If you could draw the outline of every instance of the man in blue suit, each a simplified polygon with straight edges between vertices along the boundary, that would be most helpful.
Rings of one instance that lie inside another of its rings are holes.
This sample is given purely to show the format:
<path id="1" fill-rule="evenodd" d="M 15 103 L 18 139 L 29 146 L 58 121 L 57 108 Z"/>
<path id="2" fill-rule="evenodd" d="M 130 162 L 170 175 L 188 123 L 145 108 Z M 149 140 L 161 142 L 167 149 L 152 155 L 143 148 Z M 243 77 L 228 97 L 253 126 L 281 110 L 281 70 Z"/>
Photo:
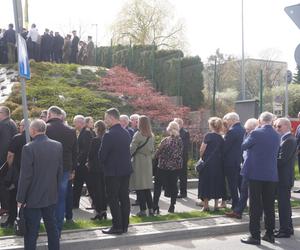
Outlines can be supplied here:
<path id="1" fill-rule="evenodd" d="M 281 142 L 279 150 L 277 163 L 279 180 L 277 190 L 278 202 L 280 229 L 275 235 L 276 238 L 289 238 L 293 233 L 292 213 L 290 200 L 291 196 L 291 189 L 294 184 L 294 166 L 296 158 L 297 146 L 296 138 L 291 134 L 291 122 L 286 118 L 280 118 L 276 120 L 275 125 L 277 131 L 281 137 Z"/>
<path id="2" fill-rule="evenodd" d="M 228 125 L 229 129 L 224 138 L 224 168 L 225 176 L 227 179 L 228 184 L 231 195 L 232 201 L 232 211 L 237 206 L 239 199 L 238 190 L 240 178 L 240 173 L 242 158 L 242 152 L 241 147 L 245 133 L 245 129 L 241 126 L 239 116 L 236 112 L 232 112 L 225 115 L 223 119 Z"/>
<path id="3" fill-rule="evenodd" d="M 132 171 L 130 149 L 131 138 L 127 130 L 122 128 L 119 121 L 120 115 L 119 110 L 112 108 L 105 112 L 105 122 L 109 128 L 109 130 L 103 137 L 101 146 L 99 152 L 99 160 L 103 166 L 108 204 L 109 204 L 112 216 L 112 227 L 101 231 L 106 234 L 119 234 L 126 233 L 128 229 L 130 211 L 129 188 L 129 181 Z"/>
<path id="4" fill-rule="evenodd" d="M 274 207 L 276 187 L 278 180 L 277 161 L 277 157 L 280 144 L 280 140 L 279 136 L 273 128 L 272 126 L 273 120 L 273 114 L 269 112 L 263 112 L 259 118 L 259 125 L 260 127 L 251 132 L 250 136 L 242 143 L 242 150 L 248 150 L 248 156 L 245 161 L 241 174 L 249 180 L 250 198 L 250 222 L 249 227 L 251 235 L 241 239 L 242 242 L 247 244 L 260 245 L 261 236 L 260 233 L 260 220 L 263 211 L 265 216 L 265 224 L 266 232 L 262 239 L 269 242 L 274 243 L 275 212 Z"/>

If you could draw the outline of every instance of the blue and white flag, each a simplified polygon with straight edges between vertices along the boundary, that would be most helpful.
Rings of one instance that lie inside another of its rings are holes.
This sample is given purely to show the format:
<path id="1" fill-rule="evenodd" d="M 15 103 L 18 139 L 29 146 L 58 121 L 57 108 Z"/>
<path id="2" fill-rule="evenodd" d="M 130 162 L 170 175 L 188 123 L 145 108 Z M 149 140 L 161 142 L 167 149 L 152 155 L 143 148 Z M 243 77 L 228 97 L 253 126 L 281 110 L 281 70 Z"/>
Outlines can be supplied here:
<path id="1" fill-rule="evenodd" d="M 17 34 L 18 42 L 18 56 L 19 72 L 19 76 L 28 79 L 30 79 L 30 67 L 28 58 L 27 47 L 25 39 L 19 34 Z"/>

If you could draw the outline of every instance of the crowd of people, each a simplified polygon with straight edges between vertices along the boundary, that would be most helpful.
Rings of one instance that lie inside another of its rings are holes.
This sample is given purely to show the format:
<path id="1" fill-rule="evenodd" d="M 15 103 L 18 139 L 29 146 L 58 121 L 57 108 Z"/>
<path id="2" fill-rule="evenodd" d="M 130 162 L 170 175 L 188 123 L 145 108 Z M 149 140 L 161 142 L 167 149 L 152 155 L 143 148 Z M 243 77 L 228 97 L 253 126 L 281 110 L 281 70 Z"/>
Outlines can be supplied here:
<path id="1" fill-rule="evenodd" d="M 175 212 L 176 199 L 187 198 L 187 166 L 190 136 L 181 118 L 176 118 L 167 125 L 165 136 L 155 150 L 155 138 L 151 128 L 151 121 L 147 116 L 134 114 L 129 117 L 113 108 L 107 110 L 103 120 L 94 121 L 92 117 L 77 115 L 73 118 L 73 127 L 69 126 L 66 119 L 67 113 L 59 107 L 53 105 L 47 110 L 42 111 L 39 117 L 31 122 L 29 127 L 31 142 L 26 144 L 24 121 L 20 121 L 18 134 L 16 124 L 10 117 L 10 110 L 4 106 L 0 106 L 0 134 L 1 152 L 0 198 L 1 206 L 0 215 L 9 214 L 8 219 L 0 226 L 6 228 L 12 226 L 17 216 L 17 207 L 23 209 L 26 227 L 24 238 L 25 249 L 35 249 L 40 221 L 42 217 L 47 231 L 49 249 L 59 249 L 59 241 L 63 223 L 73 221 L 72 209 L 79 209 L 83 185 L 86 185 L 95 214 L 92 220 L 103 220 L 107 218 L 107 209 L 109 205 L 112 218 L 112 226 L 101 231 L 106 234 L 122 234 L 128 231 L 130 208 L 129 192 L 135 192 L 140 210 L 135 216 L 154 216 L 160 213 L 159 202 L 162 190 L 165 196 L 170 198 L 169 214 Z M 205 136 L 200 148 L 200 157 L 204 163 L 199 173 L 198 198 L 197 205 L 203 206 L 202 211 L 210 211 L 209 201 L 214 199 L 214 211 L 226 206 L 231 199 L 231 210 L 225 216 L 240 219 L 247 204 L 248 196 L 250 200 L 250 236 L 242 239 L 243 243 L 260 245 L 260 219 L 264 212 L 266 232 L 262 239 L 274 243 L 274 237 L 290 237 L 293 233 L 292 214 L 290 200 L 294 177 L 294 164 L 300 145 L 300 125 L 295 138 L 291 131 L 291 122 L 285 118 L 277 118 L 269 112 L 262 113 L 258 119 L 251 118 L 242 127 L 238 113 L 227 113 L 223 118 L 211 117 L 208 121 L 210 131 Z M 280 226 L 279 230 L 275 232 L 275 199 L 278 199 Z M 7 170 L 3 171 L 6 164 Z"/>
<path id="2" fill-rule="evenodd" d="M 82 41 L 77 35 L 76 29 L 72 31 L 72 35 L 68 33 L 65 37 L 61 36 L 59 32 L 54 32 L 46 28 L 43 34 L 40 34 L 35 24 L 32 25 L 30 30 L 22 29 L 21 35 L 26 41 L 27 48 L 29 59 L 33 59 L 36 61 L 42 61 L 60 63 L 75 63 L 83 65 L 95 65 L 95 46 L 91 36 L 88 36 L 88 41 Z M 11 64 L 15 63 L 17 54 L 16 49 L 16 33 L 13 24 L 9 24 L 8 29 L 0 29 L 0 64 Z"/>

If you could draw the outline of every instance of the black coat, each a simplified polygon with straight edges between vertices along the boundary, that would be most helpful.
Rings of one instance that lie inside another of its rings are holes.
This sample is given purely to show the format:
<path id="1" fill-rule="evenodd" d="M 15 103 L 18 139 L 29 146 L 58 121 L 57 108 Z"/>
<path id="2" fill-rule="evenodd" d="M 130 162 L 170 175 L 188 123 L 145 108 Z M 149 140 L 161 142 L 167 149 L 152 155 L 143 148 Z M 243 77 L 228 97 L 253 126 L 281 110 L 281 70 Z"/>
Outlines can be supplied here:
<path id="1" fill-rule="evenodd" d="M 99 159 L 103 167 L 103 171 L 105 176 L 129 176 L 132 172 L 131 159 L 130 148 L 131 138 L 127 130 L 123 129 L 120 124 L 116 124 L 110 128 L 108 132 L 103 136 L 102 142 L 99 153 Z"/>
<path id="2" fill-rule="evenodd" d="M 225 171 L 229 171 L 229 172 L 238 170 L 240 169 L 240 165 L 242 161 L 242 150 L 241 146 L 243 142 L 245 131 L 245 130 L 241 125 L 240 123 L 235 123 L 229 130 L 226 134 L 224 138 L 224 149 L 223 153 L 224 157 L 224 163 Z"/>
<path id="3" fill-rule="evenodd" d="M 64 40 L 62 36 L 58 35 L 54 37 L 53 40 L 53 51 L 59 52 L 62 51 L 64 43 Z"/>
<path id="4" fill-rule="evenodd" d="M 296 139 L 292 134 L 288 134 L 282 138 L 282 142 L 279 149 L 278 157 L 277 161 L 278 173 L 279 182 L 278 185 L 280 186 L 289 187 L 289 188 L 293 186 L 294 184 L 294 166 L 296 158 L 297 144 Z"/>
<path id="5" fill-rule="evenodd" d="M 17 202 L 26 203 L 26 207 L 31 208 L 41 208 L 56 204 L 57 202 L 58 192 L 62 175 L 63 166 L 63 159 L 62 161 L 63 151 L 61 143 L 50 139 L 45 135 L 38 135 L 29 143 L 24 146 L 22 151 L 21 166 L 17 195 Z"/>
<path id="6" fill-rule="evenodd" d="M 77 140 L 78 140 L 78 167 L 85 167 L 88 159 L 88 155 L 91 141 L 93 137 L 93 136 L 90 130 L 86 128 L 83 128 L 80 132 L 80 133 Z"/>
<path id="7" fill-rule="evenodd" d="M 7 157 L 8 148 L 14 135 L 16 135 L 18 131 L 17 132 L 17 127 L 14 121 L 9 118 L 7 118 L 1 121 L 0 122 L 0 167 L 6 161 Z"/>
<path id="8" fill-rule="evenodd" d="M 46 132 L 47 136 L 51 139 L 59 142 L 62 143 L 63 149 L 63 170 L 66 171 L 70 171 L 74 169 L 76 167 L 77 163 L 77 140 L 76 131 L 72 128 L 64 124 L 63 121 L 57 118 L 53 118 L 55 119 L 50 119 L 47 123 L 47 128 Z"/>
<path id="9" fill-rule="evenodd" d="M 78 49 L 79 39 L 76 35 L 72 40 L 71 46 L 71 50 L 75 52 L 78 52 Z"/>
<path id="10" fill-rule="evenodd" d="M 98 156 L 98 154 L 101 144 L 101 139 L 100 137 L 96 137 L 92 139 L 89 150 L 88 157 L 88 161 L 89 171 L 92 172 L 102 172 L 103 170 L 100 163 Z"/>

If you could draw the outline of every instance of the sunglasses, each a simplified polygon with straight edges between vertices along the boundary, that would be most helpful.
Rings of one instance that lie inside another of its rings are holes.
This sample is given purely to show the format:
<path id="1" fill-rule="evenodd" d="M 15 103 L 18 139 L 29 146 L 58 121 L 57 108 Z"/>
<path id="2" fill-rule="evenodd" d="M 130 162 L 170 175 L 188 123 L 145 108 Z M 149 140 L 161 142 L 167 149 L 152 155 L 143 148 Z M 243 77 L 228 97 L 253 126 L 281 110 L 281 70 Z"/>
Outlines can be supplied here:
<path id="1" fill-rule="evenodd" d="M 279 128 L 279 130 L 282 126 L 281 125 L 277 125 L 276 127 L 275 125 L 275 128 Z"/>

